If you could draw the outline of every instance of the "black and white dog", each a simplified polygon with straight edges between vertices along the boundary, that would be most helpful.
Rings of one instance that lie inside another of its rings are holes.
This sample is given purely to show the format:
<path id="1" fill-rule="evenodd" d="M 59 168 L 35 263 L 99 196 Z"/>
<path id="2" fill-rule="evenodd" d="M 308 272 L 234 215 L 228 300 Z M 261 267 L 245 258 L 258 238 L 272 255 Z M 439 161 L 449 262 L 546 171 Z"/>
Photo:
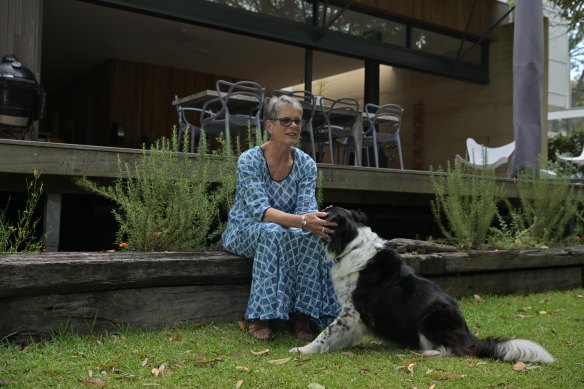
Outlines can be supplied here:
<path id="1" fill-rule="evenodd" d="M 327 257 L 335 262 L 332 268 L 332 281 L 343 312 L 308 345 L 289 350 L 300 354 L 319 353 L 342 349 L 358 343 L 367 332 L 380 337 L 391 346 L 419 350 L 424 355 L 444 355 L 471 356 L 500 359 L 506 361 L 543 362 L 550 363 L 554 361 L 553 356 L 539 345 L 529 340 L 519 339 L 506 340 L 497 338 L 479 339 L 471 333 L 463 316 L 454 300 L 433 282 L 416 275 L 414 271 L 388 243 L 366 226 L 366 217 L 364 212 L 329 206 L 327 220 L 336 222 L 335 232 L 326 247 Z"/>

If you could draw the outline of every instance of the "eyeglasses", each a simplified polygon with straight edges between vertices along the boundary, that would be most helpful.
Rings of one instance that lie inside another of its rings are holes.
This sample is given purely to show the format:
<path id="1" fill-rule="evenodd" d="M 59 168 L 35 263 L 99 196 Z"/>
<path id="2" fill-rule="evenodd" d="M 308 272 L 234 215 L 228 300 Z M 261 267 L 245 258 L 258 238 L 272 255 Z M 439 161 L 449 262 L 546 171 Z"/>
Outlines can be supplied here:
<path id="1" fill-rule="evenodd" d="M 274 118 L 268 119 L 272 121 L 278 120 L 280 124 L 284 127 L 288 127 L 293 123 L 302 128 L 305 122 L 303 119 L 295 118 L 284 117 L 282 118 Z"/>

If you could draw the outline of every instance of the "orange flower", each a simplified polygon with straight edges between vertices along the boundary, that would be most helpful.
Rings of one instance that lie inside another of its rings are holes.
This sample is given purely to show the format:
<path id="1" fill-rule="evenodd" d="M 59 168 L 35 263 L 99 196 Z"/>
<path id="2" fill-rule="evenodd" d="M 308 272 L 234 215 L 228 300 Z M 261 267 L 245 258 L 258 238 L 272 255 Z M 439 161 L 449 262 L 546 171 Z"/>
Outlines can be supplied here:
<path id="1" fill-rule="evenodd" d="M 120 242 L 119 244 L 119 248 L 121 249 L 126 248 L 128 244 L 125 242 Z"/>

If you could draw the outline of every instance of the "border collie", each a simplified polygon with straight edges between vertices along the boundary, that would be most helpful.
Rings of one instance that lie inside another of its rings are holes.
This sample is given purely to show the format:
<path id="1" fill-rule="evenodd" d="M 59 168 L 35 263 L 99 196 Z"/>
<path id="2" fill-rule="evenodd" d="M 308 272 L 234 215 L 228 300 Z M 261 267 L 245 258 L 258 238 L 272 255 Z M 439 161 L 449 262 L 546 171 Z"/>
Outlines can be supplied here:
<path id="1" fill-rule="evenodd" d="M 329 206 L 327 220 L 337 223 L 334 234 L 326 246 L 327 258 L 335 262 L 332 268 L 332 278 L 336 294 L 342 307 L 341 314 L 310 343 L 302 347 L 293 348 L 289 351 L 303 354 L 328 352 L 355 345 L 368 332 L 383 339 L 390 346 L 420 351 L 424 355 L 449 355 L 493 358 L 505 361 L 540 362 L 551 363 L 555 358 L 537 343 L 523 339 L 478 338 L 471 333 L 457 303 L 435 283 L 416 275 L 414 271 L 388 243 L 366 226 L 366 217 L 364 212 Z"/>

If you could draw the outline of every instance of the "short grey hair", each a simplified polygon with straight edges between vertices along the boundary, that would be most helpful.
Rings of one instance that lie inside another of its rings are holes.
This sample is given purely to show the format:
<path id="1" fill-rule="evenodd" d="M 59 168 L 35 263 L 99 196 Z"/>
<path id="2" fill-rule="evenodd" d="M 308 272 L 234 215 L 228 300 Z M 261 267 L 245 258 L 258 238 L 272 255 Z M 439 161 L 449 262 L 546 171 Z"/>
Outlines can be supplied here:
<path id="1" fill-rule="evenodd" d="M 268 103 L 267 118 L 269 120 L 276 118 L 282 106 L 287 105 L 291 105 L 299 111 L 301 118 L 303 113 L 303 109 L 302 106 L 298 100 L 288 95 L 282 94 L 283 95 L 271 97 Z"/>

